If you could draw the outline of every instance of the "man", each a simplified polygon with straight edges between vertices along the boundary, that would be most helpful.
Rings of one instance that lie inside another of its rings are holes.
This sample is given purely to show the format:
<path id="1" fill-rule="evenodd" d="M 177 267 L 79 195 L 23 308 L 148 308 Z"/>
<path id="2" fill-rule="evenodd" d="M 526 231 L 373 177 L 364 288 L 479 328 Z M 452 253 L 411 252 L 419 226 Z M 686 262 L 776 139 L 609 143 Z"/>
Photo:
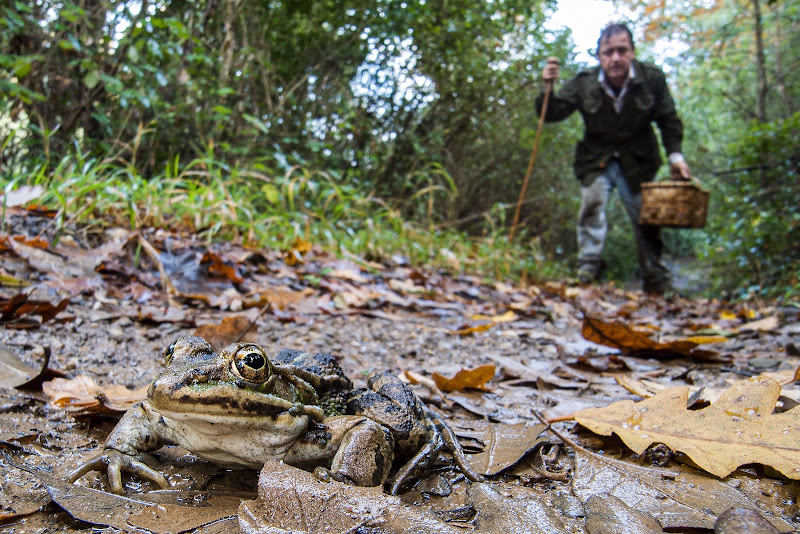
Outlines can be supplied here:
<path id="1" fill-rule="evenodd" d="M 598 43 L 597 53 L 600 65 L 580 72 L 550 98 L 545 117 L 547 122 L 563 120 L 576 110 L 581 113 L 585 126 L 584 138 L 577 144 L 574 167 L 581 184 L 581 205 L 578 217 L 578 277 L 583 284 L 598 280 L 605 266 L 602 252 L 607 231 L 606 210 L 611 190 L 617 188 L 633 224 L 644 291 L 651 294 L 662 294 L 670 288 L 669 272 L 661 260 L 663 244 L 659 227 L 638 225 L 641 200 L 641 183 L 653 180 L 662 161 L 652 122 L 658 125 L 669 160 L 673 179 L 689 180 L 691 176 L 690 170 L 681 153 L 683 128 L 667 85 L 663 71 L 654 65 L 636 60 L 632 34 L 627 25 L 611 24 L 602 30 Z M 558 64 L 552 61 L 541 71 L 545 83 L 553 83 L 559 76 Z M 537 98 L 537 110 L 541 113 L 543 94 Z"/>

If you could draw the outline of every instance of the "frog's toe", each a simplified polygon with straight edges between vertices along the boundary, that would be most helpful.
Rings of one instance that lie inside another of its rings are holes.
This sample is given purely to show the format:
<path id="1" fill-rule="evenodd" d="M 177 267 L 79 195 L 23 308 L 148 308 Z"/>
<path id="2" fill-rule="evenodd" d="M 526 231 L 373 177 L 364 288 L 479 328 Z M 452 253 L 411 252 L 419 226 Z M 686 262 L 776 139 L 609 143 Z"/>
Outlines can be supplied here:
<path id="1" fill-rule="evenodd" d="M 124 494 L 122 483 L 122 471 L 126 471 L 157 484 L 162 488 L 169 488 L 169 483 L 162 474 L 154 470 L 135 457 L 115 451 L 108 451 L 85 463 L 69 475 L 69 481 L 73 483 L 87 473 L 91 471 L 107 471 L 110 488 L 113 493 Z"/>
<path id="2" fill-rule="evenodd" d="M 102 455 L 86 462 L 71 472 L 68 477 L 68 481 L 72 483 L 76 482 L 80 478 L 89 472 L 94 471 L 103 471 L 105 467 L 106 463 Z"/>
<path id="3" fill-rule="evenodd" d="M 354 485 L 354 482 L 346 477 L 338 473 L 336 473 L 325 467 L 319 466 L 314 469 L 313 474 L 319 481 L 324 482 L 329 482 L 333 480 L 347 484 Z"/>

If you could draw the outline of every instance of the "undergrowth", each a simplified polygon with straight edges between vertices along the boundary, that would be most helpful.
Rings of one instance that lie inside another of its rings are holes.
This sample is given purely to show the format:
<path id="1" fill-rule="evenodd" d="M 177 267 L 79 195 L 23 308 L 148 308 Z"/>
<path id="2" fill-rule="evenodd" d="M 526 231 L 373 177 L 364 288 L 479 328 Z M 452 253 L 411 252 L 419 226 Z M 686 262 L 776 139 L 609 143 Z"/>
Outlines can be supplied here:
<path id="1" fill-rule="evenodd" d="M 339 255 L 355 255 L 378 261 L 400 256 L 411 265 L 425 265 L 455 274 L 466 273 L 501 279 L 541 280 L 565 275 L 559 263 L 543 258 L 533 240 L 527 239 L 523 230 L 512 244 L 507 239 L 506 227 L 487 218 L 484 235 L 475 237 L 451 228 L 439 228 L 434 223 L 435 200 L 421 193 L 412 201 L 420 203 L 416 212 L 425 214 L 417 220 L 408 220 L 401 214 L 409 212 L 382 199 L 364 194 L 337 173 L 312 170 L 301 166 L 290 166 L 278 172 L 257 164 L 245 169 L 222 162 L 210 154 L 185 163 L 174 159 L 161 173 L 146 177 L 138 173 L 133 165 L 119 158 L 100 159 L 77 151 L 62 158 L 55 166 L 40 165 L 6 179 L 5 190 L 10 191 L 21 185 L 42 185 L 46 191 L 36 203 L 57 211 L 54 219 L 56 243 L 68 225 L 77 224 L 100 227 L 121 226 L 133 229 L 152 227 L 193 232 L 207 241 L 232 240 L 250 246 L 290 249 L 300 238 Z M 430 195 L 441 195 L 441 188 L 431 188 Z"/>

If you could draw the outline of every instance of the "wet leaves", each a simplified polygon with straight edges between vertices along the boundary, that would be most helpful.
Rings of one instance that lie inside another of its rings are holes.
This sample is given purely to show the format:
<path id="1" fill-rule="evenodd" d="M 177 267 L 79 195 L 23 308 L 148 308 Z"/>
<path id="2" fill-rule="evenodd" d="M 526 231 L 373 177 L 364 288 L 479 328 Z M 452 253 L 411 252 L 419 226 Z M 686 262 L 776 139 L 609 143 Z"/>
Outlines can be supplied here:
<path id="1" fill-rule="evenodd" d="M 45 375 L 47 371 L 51 353 L 50 347 L 37 347 L 33 350 L 28 352 L 34 355 L 34 362 L 30 363 L 19 356 L 18 351 L 11 347 L 6 345 L 0 344 L 0 387 L 21 387 L 27 385 Z"/>
<path id="2" fill-rule="evenodd" d="M 239 512 L 239 518 L 242 531 L 249 534 L 268 533 L 275 534 L 296 532 L 341 534 L 379 527 L 381 532 L 388 534 L 432 534 L 436 533 L 453 534 L 460 531 L 437 519 L 420 508 L 403 504 L 399 498 L 384 494 L 379 488 L 358 487 L 334 481 L 321 483 L 312 474 L 279 462 L 268 461 L 259 475 L 258 500 L 243 502 Z"/>
<path id="3" fill-rule="evenodd" d="M 206 525 L 216 525 L 215 532 L 237 532 L 237 525 L 234 519 L 242 498 L 238 495 L 218 495 L 213 493 L 187 492 L 164 492 L 157 497 L 143 496 L 134 499 L 86 488 L 63 481 L 51 475 L 20 466 L 15 466 L 34 475 L 43 483 L 52 500 L 76 519 L 97 525 L 109 526 L 125 531 L 146 531 L 158 534 L 191 532 Z M 188 505 L 178 503 L 197 503 Z M 228 522 L 227 526 L 220 522 Z"/>
<path id="4" fill-rule="evenodd" d="M 618 498 L 631 508 L 645 512 L 656 518 L 664 529 L 713 528 L 717 517 L 732 506 L 753 507 L 740 492 L 723 482 L 694 473 L 690 468 L 668 469 L 641 466 L 590 452 L 580 447 L 575 447 L 575 468 L 573 476 L 573 492 L 585 502 L 597 495 L 611 495 Z M 783 533 L 793 530 L 786 522 L 776 517 L 770 517 L 771 522 Z"/>
<path id="5" fill-rule="evenodd" d="M 725 477 L 740 466 L 751 463 L 758 463 L 772 467 L 790 479 L 800 479 L 800 442 L 796 439 L 800 432 L 800 409 L 796 408 L 777 414 L 772 414 L 781 389 L 777 381 L 766 376 L 736 383 L 708 407 L 697 410 L 687 410 L 689 389 L 685 387 L 669 388 L 658 393 L 651 398 L 638 402 L 627 400 L 614 403 L 606 407 L 583 410 L 574 414 L 575 420 L 592 431 L 604 435 L 616 434 L 639 455 L 653 443 L 663 443 L 673 450 L 685 453 L 701 468 L 719 477 Z"/>
<path id="6" fill-rule="evenodd" d="M 459 436 L 478 441 L 482 447 L 481 452 L 469 456 L 469 463 L 478 473 L 489 476 L 493 476 L 514 465 L 531 450 L 544 443 L 548 443 L 548 438 L 543 435 L 546 425 L 540 424 L 519 423 L 512 425 L 501 425 L 480 421 L 468 423 L 462 421 L 459 425 L 454 425 L 456 431 Z"/>

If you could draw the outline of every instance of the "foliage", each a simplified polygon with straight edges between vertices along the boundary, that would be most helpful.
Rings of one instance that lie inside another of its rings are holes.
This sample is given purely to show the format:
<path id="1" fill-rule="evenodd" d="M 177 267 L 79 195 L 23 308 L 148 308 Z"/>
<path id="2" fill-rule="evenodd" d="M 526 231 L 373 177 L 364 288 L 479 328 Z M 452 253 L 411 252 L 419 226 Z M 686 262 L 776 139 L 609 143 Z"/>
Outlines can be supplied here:
<path id="1" fill-rule="evenodd" d="M 690 1 L 650 3 L 637 0 L 628 0 L 623 3 L 636 12 L 634 26 L 645 42 L 654 43 L 666 36 L 683 44 L 683 52 L 668 62 L 676 78 L 686 130 L 685 150 L 694 172 L 711 191 L 712 203 L 704 250 L 714 270 L 710 278 L 712 289 L 738 297 L 752 293 L 796 295 L 799 289 L 797 276 L 800 254 L 797 247 L 798 123 L 797 114 L 800 107 L 800 71 L 792 68 L 800 59 L 800 34 L 796 31 L 800 17 L 800 1 L 768 2 L 757 0 L 715 0 L 703 3 Z"/>
<path id="2" fill-rule="evenodd" d="M 248 245 L 289 250 L 299 238 L 342 254 L 356 253 L 369 259 L 386 260 L 393 256 L 402 256 L 412 264 L 439 267 L 453 273 L 480 272 L 500 278 L 525 276 L 535 279 L 542 279 L 556 272 L 553 267 L 542 268 L 542 257 L 536 253 L 536 244 L 530 244 L 534 251 L 508 242 L 503 226 L 482 237 L 472 237 L 454 228 L 423 227 L 408 222 L 399 211 L 377 198 L 362 195 L 358 189 L 335 172 L 310 171 L 296 165 L 277 177 L 270 177 L 259 171 L 232 167 L 212 157 L 197 158 L 181 166 L 176 159 L 162 171 L 145 178 L 132 167 L 75 150 L 51 168 L 41 166 L 10 181 L 10 185 L 25 183 L 45 186 L 42 204 L 55 208 L 56 243 L 64 229 L 77 223 L 102 226 L 113 224 L 135 229 L 148 226 L 195 232 L 206 240 L 221 239 L 235 240 Z"/>
<path id="3" fill-rule="evenodd" d="M 800 162 L 796 141 L 800 135 L 800 111 L 787 119 L 754 124 L 741 141 L 730 145 L 732 160 L 741 166 L 739 171 L 727 176 L 717 184 L 717 212 L 727 213 L 729 217 L 713 219 L 709 256 L 720 269 L 725 269 L 737 279 L 748 281 L 750 285 L 737 288 L 743 290 L 769 294 L 783 291 L 796 292 L 800 289 L 800 245 L 800 209 L 796 200 L 800 197 L 800 181 L 798 177 Z M 723 289 L 737 289 L 728 279 L 722 279 Z"/>
<path id="4" fill-rule="evenodd" d="M 498 0 L 494 2 L 331 0 L 289 2 L 150 0 L 103 0 L 93 1 L 13 0 L 0 5 L 0 159 L 6 179 L 47 182 L 66 222 L 123 206 L 126 224 L 139 225 L 165 220 L 200 227 L 209 235 L 239 235 L 251 240 L 277 243 L 300 233 L 317 233 L 324 241 L 380 254 L 400 248 L 417 261 L 441 261 L 451 236 L 483 236 L 480 248 L 502 257 L 508 251 L 500 246 L 525 172 L 536 126 L 533 101 L 540 89 L 539 69 L 548 55 L 561 57 L 564 78 L 583 66 L 575 62 L 569 32 L 541 29 L 555 1 Z M 705 253 L 719 267 L 716 288 L 734 291 L 755 286 L 759 292 L 796 290 L 795 219 L 780 219 L 778 207 L 795 204 L 797 172 L 792 151 L 800 91 L 800 71 L 790 67 L 798 62 L 800 1 L 727 0 L 660 2 L 622 0 L 619 4 L 632 10 L 638 54 L 667 65 L 675 81 L 675 94 L 687 127 L 685 150 L 695 172 L 714 193 L 709 232 L 669 238 L 685 254 L 705 244 Z M 503 270 L 523 273 L 549 259 L 564 260 L 574 257 L 578 187 L 571 168 L 573 149 L 583 130 L 579 117 L 546 126 L 523 212 L 525 252 L 511 252 Z M 610 230 L 607 254 L 614 278 L 630 278 L 636 268 L 627 219 L 620 210 Z M 678 56 L 658 57 L 659 39 L 667 37 L 685 47 Z M 728 224 L 724 210 L 736 207 L 739 228 Z M 460 253 L 480 264 L 477 251 Z M 526 266 L 515 261 L 527 253 L 532 258 Z M 729 175 L 727 170 L 759 168 Z"/>

